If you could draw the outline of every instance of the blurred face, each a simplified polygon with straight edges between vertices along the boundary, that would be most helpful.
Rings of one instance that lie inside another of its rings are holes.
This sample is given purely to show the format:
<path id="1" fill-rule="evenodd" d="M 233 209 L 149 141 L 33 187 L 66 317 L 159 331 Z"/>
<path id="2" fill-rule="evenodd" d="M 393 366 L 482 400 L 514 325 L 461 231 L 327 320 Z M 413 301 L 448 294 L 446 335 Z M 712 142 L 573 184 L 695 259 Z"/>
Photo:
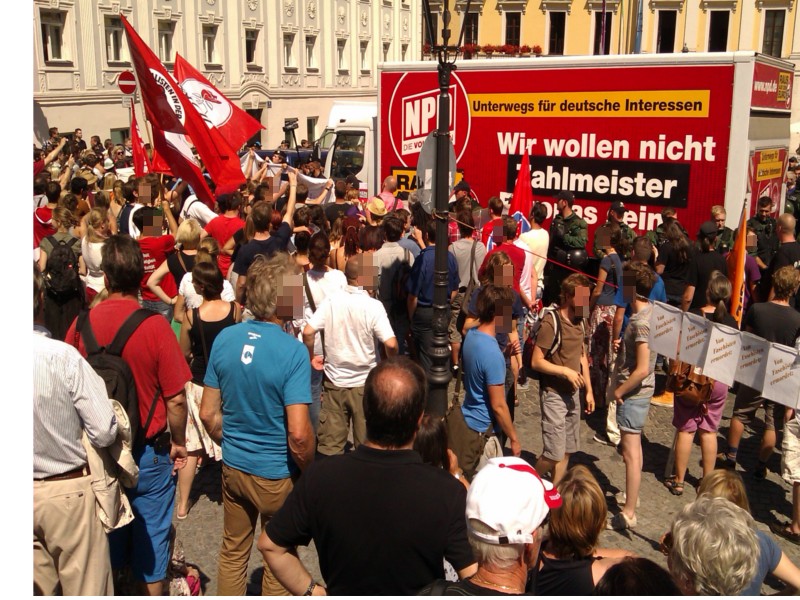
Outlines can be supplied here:
<path id="1" fill-rule="evenodd" d="M 721 212 L 714 216 L 714 220 L 719 230 L 721 230 L 724 228 L 726 219 L 726 214 L 725 212 Z"/>
<path id="2" fill-rule="evenodd" d="M 284 320 L 301 319 L 303 315 L 303 288 L 302 275 L 298 274 L 285 274 L 278 282 L 278 293 L 276 309 L 276 314 L 280 320 Z"/>
<path id="3" fill-rule="evenodd" d="M 578 286 L 575 290 L 575 294 L 571 301 L 573 304 L 576 316 L 583 318 L 589 317 L 590 311 L 589 309 L 590 305 L 590 290 L 588 286 Z"/>
<path id="4" fill-rule="evenodd" d="M 789 186 L 793 186 L 796 182 L 797 178 L 796 172 L 792 170 L 789 170 L 786 175 L 786 181 Z"/>
<path id="5" fill-rule="evenodd" d="M 357 282 L 358 286 L 372 293 L 376 289 L 378 282 L 378 275 L 379 269 L 374 263 L 373 257 L 371 253 L 363 253 L 362 258 L 361 272 L 359 275 Z"/>
<path id="6" fill-rule="evenodd" d="M 596 233 L 596 238 L 597 242 L 600 247 L 607 248 L 610 244 L 610 233 L 605 229 L 598 229 Z M 610 215 L 614 215 L 613 211 Z"/>
<path id="7" fill-rule="evenodd" d="M 153 215 L 151 218 L 145 217 L 143 224 L 143 229 L 142 234 L 146 236 L 160 236 L 163 229 L 163 223 L 164 217 L 160 215 Z"/>
<path id="8" fill-rule="evenodd" d="M 78 129 L 74 131 L 74 136 L 76 140 L 81 140 L 82 138 L 82 130 Z"/>
<path id="9" fill-rule="evenodd" d="M 760 221 L 765 221 L 769 218 L 771 211 L 771 206 L 767 205 L 762 207 L 760 204 L 757 209 L 757 216 Z"/>
<path id="10" fill-rule="evenodd" d="M 757 237 L 756 232 L 748 231 L 746 237 L 746 246 L 748 251 L 752 251 L 756 250 L 757 246 Z"/>

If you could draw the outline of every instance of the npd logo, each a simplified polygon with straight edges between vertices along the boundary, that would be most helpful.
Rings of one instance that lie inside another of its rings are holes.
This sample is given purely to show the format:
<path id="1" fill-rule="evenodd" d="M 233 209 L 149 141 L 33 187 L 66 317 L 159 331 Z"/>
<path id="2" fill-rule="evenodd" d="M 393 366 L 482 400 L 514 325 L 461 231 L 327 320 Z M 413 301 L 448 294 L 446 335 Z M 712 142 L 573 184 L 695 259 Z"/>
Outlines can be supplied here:
<path id="1" fill-rule="evenodd" d="M 416 166 L 418 155 L 428 134 L 437 129 L 439 93 L 438 88 L 429 88 L 436 80 L 436 73 L 406 73 L 399 80 L 392 94 L 389 109 L 389 134 L 395 154 L 403 166 Z M 454 73 L 449 89 L 450 105 L 449 129 L 458 162 L 466 147 L 470 132 L 470 117 L 468 99 L 462 83 Z"/>

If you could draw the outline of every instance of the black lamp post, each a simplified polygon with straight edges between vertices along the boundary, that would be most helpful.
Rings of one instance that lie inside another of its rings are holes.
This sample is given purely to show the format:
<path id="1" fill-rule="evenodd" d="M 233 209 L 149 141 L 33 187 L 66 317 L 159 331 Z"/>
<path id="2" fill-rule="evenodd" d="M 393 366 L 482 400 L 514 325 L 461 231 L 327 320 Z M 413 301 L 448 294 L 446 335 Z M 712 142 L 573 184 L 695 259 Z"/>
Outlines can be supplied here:
<path id="1" fill-rule="evenodd" d="M 449 0 L 442 0 L 442 19 L 441 44 L 436 43 L 435 34 L 433 30 L 430 0 L 423 0 L 423 10 L 431 53 L 437 57 L 439 93 L 436 138 L 436 159 L 434 175 L 433 206 L 433 215 L 436 220 L 436 238 L 434 263 L 433 323 L 433 343 L 430 352 L 432 360 L 431 371 L 427 373 L 429 382 L 429 395 L 426 413 L 442 417 L 447 409 L 447 389 L 452 376 L 448 367 L 450 353 L 448 335 L 448 329 L 450 305 L 447 291 L 448 277 L 448 202 L 450 189 L 449 172 L 449 138 L 450 102 L 449 89 L 452 73 L 456 68 L 455 61 L 460 50 L 466 23 L 466 15 L 463 21 L 458 45 L 453 46 L 449 44 L 451 34 L 450 27 L 451 14 L 449 8 Z M 469 12 L 471 0 L 468 0 L 465 15 Z"/>

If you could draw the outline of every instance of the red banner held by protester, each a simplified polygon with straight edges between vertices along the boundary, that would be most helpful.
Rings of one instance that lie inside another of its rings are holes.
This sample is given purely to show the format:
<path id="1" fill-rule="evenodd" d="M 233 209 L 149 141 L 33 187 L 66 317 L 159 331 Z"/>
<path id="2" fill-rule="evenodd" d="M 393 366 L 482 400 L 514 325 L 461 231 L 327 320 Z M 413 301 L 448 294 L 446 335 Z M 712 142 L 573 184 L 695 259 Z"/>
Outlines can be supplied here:
<path id="1" fill-rule="evenodd" d="M 186 137 L 190 136 L 195 149 L 217 187 L 217 194 L 235 190 L 245 180 L 236 154 L 219 134 L 207 128 L 200 116 L 161 62 L 135 31 L 125 17 L 121 15 L 128 39 L 131 57 L 136 73 L 146 115 L 152 126 L 154 148 L 169 166 L 175 175 L 183 178 L 191 185 L 198 197 L 213 208 L 214 198 L 203 176 L 198 162 Z"/>
<path id="2" fill-rule="evenodd" d="M 175 63 L 173 73 L 182 90 L 209 128 L 216 128 L 232 148 L 237 149 L 254 135 L 258 131 L 264 128 L 259 122 L 224 96 L 216 87 L 180 55 L 176 54 Z"/>
<path id="3" fill-rule="evenodd" d="M 746 245 L 747 229 L 747 201 L 745 201 L 742 211 L 736 239 L 733 248 L 728 255 L 726 260 L 732 286 L 732 292 L 730 309 L 730 313 L 740 326 L 741 324 L 743 313 L 746 282 L 745 281 L 745 263 L 747 251 Z"/>
<path id="4" fill-rule="evenodd" d="M 530 230 L 530 224 L 528 220 L 533 203 L 533 191 L 531 185 L 531 178 L 528 152 L 523 153 L 523 154 L 512 197 L 510 202 L 508 214 L 515 218 L 518 223 L 518 234 L 522 234 Z"/>
<path id="5" fill-rule="evenodd" d="M 131 104 L 131 134 L 134 175 L 139 178 L 151 171 L 151 165 L 148 157 L 141 137 L 136 119 L 134 106 Z"/>

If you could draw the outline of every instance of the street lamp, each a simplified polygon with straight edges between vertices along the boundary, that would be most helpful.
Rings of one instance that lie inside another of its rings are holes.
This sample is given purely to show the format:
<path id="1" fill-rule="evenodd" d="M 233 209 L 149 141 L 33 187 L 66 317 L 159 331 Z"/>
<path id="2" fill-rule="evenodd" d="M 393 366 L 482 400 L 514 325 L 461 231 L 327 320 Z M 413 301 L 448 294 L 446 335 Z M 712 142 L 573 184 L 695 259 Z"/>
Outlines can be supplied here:
<path id="1" fill-rule="evenodd" d="M 468 0 L 457 46 L 449 45 L 451 33 L 450 28 L 451 14 L 449 8 L 449 0 L 442 0 L 442 19 L 441 44 L 437 44 L 433 30 L 430 0 L 422 0 L 428 40 L 432 53 L 437 57 L 439 90 L 436 138 L 436 158 L 434 174 L 433 207 L 433 216 L 436 220 L 436 238 L 434 264 L 433 320 L 432 324 L 433 340 L 430 351 L 432 366 L 427 374 L 429 383 L 429 395 L 426 413 L 443 417 L 447 409 L 447 391 L 450 380 L 448 327 L 450 306 L 447 292 L 448 282 L 448 202 L 450 190 L 449 157 L 450 139 L 449 135 L 450 107 L 449 89 L 452 72 L 457 68 L 455 64 L 462 42 L 471 0 Z"/>

